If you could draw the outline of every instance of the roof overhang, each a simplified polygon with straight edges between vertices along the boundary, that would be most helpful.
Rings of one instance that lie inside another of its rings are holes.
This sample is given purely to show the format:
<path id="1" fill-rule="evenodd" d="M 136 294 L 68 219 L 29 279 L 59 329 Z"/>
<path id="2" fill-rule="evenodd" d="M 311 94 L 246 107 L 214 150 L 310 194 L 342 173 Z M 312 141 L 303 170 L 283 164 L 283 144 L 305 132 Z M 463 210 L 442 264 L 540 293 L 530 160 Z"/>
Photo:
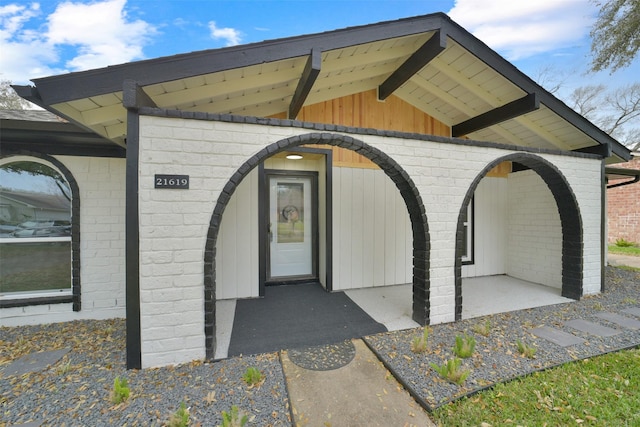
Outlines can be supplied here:
<path id="1" fill-rule="evenodd" d="M 0 154 L 27 152 L 34 152 L 52 155 L 66 155 L 104 157 L 125 157 L 126 150 L 109 140 L 93 132 L 80 128 L 74 124 L 62 120 L 45 111 L 1 111 L 0 116 L 1 141 L 0 148 Z"/>
<path id="2" fill-rule="evenodd" d="M 439 13 L 322 33 L 178 55 L 33 80 L 35 86 L 17 86 L 16 90 L 23 97 L 124 147 L 126 135 L 126 110 L 123 91 L 125 81 L 135 81 L 152 105 L 165 109 L 264 117 L 279 115 L 295 118 L 302 107 L 352 94 L 377 89 L 380 99 L 396 96 L 452 128 L 456 136 L 517 146 L 574 151 L 594 150 L 612 162 L 630 160 L 628 149 L 556 98 L 444 14 Z"/>

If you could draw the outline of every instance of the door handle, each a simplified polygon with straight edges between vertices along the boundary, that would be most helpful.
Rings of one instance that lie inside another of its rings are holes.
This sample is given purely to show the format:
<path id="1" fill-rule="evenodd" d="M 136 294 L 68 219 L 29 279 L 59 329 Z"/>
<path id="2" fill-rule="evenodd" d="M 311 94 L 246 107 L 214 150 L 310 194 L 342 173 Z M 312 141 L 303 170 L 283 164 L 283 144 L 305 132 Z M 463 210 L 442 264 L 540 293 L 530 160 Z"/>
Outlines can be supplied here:
<path id="1" fill-rule="evenodd" d="M 273 234 L 271 229 L 271 225 L 273 224 L 269 223 L 268 228 L 268 233 L 269 241 L 272 242 L 273 240 Z"/>

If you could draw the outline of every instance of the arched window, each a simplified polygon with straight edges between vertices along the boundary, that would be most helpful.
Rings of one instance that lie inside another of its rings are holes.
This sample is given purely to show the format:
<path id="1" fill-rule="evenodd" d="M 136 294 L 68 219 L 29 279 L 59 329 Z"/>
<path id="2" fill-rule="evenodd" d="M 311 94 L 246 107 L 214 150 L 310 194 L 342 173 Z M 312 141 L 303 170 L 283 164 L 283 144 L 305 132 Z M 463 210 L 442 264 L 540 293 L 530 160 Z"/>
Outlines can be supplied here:
<path id="1" fill-rule="evenodd" d="M 53 166 L 40 161 L 20 158 L 20 160 L 0 162 L 0 301 L 3 307 L 15 305 L 25 305 L 24 301 L 59 302 L 72 302 L 72 189 L 62 173 Z"/>

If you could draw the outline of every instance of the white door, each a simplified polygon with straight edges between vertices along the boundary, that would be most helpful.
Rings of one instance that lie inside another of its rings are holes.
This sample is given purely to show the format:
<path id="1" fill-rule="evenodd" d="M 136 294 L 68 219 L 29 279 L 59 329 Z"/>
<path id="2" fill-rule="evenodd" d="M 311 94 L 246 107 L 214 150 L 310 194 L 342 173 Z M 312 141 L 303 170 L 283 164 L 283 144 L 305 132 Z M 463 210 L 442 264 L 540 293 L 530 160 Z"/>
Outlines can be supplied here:
<path id="1" fill-rule="evenodd" d="M 275 279 L 283 280 L 310 277 L 315 276 L 314 259 L 314 232 L 316 219 L 314 209 L 314 194 L 315 190 L 313 177 L 302 175 L 268 175 L 269 199 L 269 225 L 268 229 L 269 245 L 268 280 Z"/>

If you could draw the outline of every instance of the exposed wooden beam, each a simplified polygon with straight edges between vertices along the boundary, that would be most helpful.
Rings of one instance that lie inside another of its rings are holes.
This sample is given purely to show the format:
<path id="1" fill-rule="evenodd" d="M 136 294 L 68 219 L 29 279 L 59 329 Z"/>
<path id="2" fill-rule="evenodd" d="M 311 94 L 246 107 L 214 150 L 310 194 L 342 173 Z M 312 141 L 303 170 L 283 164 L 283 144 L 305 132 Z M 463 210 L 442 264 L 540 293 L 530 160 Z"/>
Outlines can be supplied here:
<path id="1" fill-rule="evenodd" d="M 483 129 L 502 122 L 527 113 L 539 109 L 540 103 L 536 93 L 531 93 L 521 98 L 462 122 L 452 127 L 452 137 L 458 137 L 463 136 L 478 130 Z"/>
<path id="2" fill-rule="evenodd" d="M 310 92 L 320 72 L 322 60 L 321 50 L 314 48 L 308 58 L 302 75 L 299 81 L 291 102 L 289 107 L 288 118 L 291 119 L 295 119 L 302 108 L 308 95 Z"/>
<path id="3" fill-rule="evenodd" d="M 595 154 L 600 156 L 604 158 L 609 158 L 612 154 L 612 149 L 610 144 L 603 144 L 601 145 L 591 146 L 573 150 L 573 151 L 578 152 L 584 153 Z"/>
<path id="4" fill-rule="evenodd" d="M 383 101 L 432 60 L 446 48 L 446 33 L 439 30 L 415 52 L 394 72 L 378 87 L 378 98 Z"/>
<path id="5" fill-rule="evenodd" d="M 156 103 L 148 96 L 144 90 L 135 80 L 128 79 L 123 82 L 123 99 L 122 103 L 125 108 L 130 109 L 134 109 L 136 110 L 141 107 L 146 107 L 157 108 Z"/>

